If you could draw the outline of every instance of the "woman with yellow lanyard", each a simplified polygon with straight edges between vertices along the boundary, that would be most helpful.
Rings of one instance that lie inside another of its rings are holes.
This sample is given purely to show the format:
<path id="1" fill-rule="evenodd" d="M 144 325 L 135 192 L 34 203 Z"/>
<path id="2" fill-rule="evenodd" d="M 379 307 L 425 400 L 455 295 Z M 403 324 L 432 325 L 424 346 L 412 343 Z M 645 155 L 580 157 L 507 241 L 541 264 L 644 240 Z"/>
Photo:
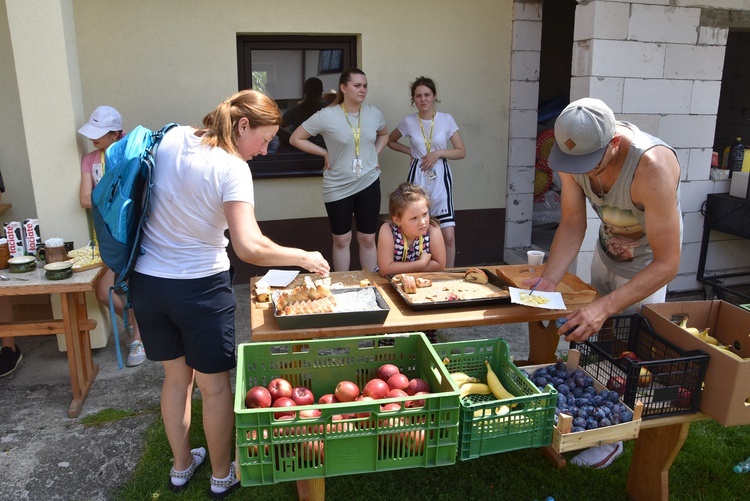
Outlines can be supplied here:
<path id="1" fill-rule="evenodd" d="M 91 209 L 92 205 L 91 196 L 93 189 L 103 176 L 106 168 L 105 163 L 105 151 L 109 146 L 123 137 L 122 117 L 117 110 L 109 106 L 98 106 L 91 115 L 89 121 L 80 128 L 78 132 L 92 141 L 95 150 L 90 152 L 83 157 L 81 163 L 81 175 L 79 191 L 79 201 L 82 208 Z M 129 317 L 129 324 L 132 331 L 128 331 L 128 355 L 126 364 L 129 368 L 142 364 L 146 358 L 145 350 L 132 308 Z M 109 289 L 114 283 L 114 273 L 111 269 L 107 271 L 96 284 L 96 297 L 102 304 L 109 305 Z M 117 314 L 123 316 L 124 301 L 116 295 L 113 300 Z"/>
<path id="2" fill-rule="evenodd" d="M 388 146 L 392 149 L 410 156 L 410 165 L 407 180 L 425 189 L 430 199 L 432 217 L 438 221 L 444 238 L 446 250 L 446 267 L 450 268 L 454 267 L 456 250 L 455 237 L 455 215 L 453 199 L 453 176 L 447 160 L 457 160 L 465 157 L 466 151 L 456 123 L 450 114 L 436 111 L 434 106 L 437 101 L 436 87 L 432 79 L 420 76 L 410 86 L 412 106 L 416 106 L 418 112 L 405 117 L 390 134 Z M 410 147 L 398 142 L 401 137 L 409 138 Z"/>
<path id="3" fill-rule="evenodd" d="M 341 74 L 337 96 L 332 105 L 317 112 L 294 131 L 290 139 L 292 146 L 311 154 L 323 157 L 325 161 L 323 173 L 323 198 L 331 228 L 333 243 L 332 263 L 335 271 L 349 271 L 351 262 L 350 247 L 352 236 L 352 214 L 355 218 L 360 266 L 368 270 L 374 270 L 377 264 L 377 256 L 375 236 L 378 226 L 381 196 L 379 179 L 380 173 L 378 156 L 388 142 L 388 133 L 382 113 L 375 107 L 364 103 L 368 89 L 367 77 L 360 69 L 351 68 Z M 308 139 L 319 134 L 324 138 L 326 148 L 322 148 Z"/>

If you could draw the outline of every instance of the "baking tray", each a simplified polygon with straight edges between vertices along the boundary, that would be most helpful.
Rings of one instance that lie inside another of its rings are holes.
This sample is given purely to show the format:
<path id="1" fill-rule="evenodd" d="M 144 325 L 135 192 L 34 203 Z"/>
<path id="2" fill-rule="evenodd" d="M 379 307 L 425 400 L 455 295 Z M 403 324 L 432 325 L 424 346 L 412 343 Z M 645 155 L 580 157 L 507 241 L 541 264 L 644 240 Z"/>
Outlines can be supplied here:
<path id="1" fill-rule="evenodd" d="M 493 285 L 509 293 L 504 297 L 493 297 L 437 301 L 415 302 L 409 300 L 409 294 L 404 293 L 400 287 L 394 282 L 394 278 L 401 274 L 393 274 L 386 277 L 391 285 L 401 298 L 411 309 L 415 311 L 478 306 L 493 304 L 510 304 L 511 300 L 507 282 L 491 271 L 485 268 L 479 268 L 487 275 L 489 284 Z M 428 278 L 433 280 L 433 288 L 436 281 L 443 277 L 462 278 L 467 269 L 452 269 L 441 272 L 407 273 L 415 278 Z"/>
<path id="2" fill-rule="evenodd" d="M 279 315 L 274 304 L 274 315 L 281 330 L 304 329 L 327 327 L 335 327 L 357 325 L 383 324 L 391 310 L 376 287 L 371 286 L 364 288 L 359 287 L 349 288 L 331 289 L 331 293 L 335 295 L 366 289 L 373 289 L 379 310 L 374 310 L 347 312 L 313 313 L 309 314 Z"/>

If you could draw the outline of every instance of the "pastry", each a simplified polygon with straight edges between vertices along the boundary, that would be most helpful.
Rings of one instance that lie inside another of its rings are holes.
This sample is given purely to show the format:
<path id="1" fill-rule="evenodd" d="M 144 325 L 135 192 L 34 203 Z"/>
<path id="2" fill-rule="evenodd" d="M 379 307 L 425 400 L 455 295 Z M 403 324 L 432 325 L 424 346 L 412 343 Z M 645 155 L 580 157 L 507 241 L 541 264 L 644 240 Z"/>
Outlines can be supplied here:
<path id="1" fill-rule="evenodd" d="M 415 279 L 412 275 L 402 274 L 401 279 L 403 291 L 408 294 L 416 294 L 416 284 Z"/>
<path id="2" fill-rule="evenodd" d="M 266 303 L 271 301 L 270 289 L 266 282 L 262 281 L 263 280 L 258 280 L 255 285 L 256 301 L 262 303 Z"/>
<path id="3" fill-rule="evenodd" d="M 416 287 L 419 288 L 426 288 L 431 286 L 432 285 L 432 281 L 430 279 L 417 277 L 415 281 L 416 283 Z"/>
<path id="4" fill-rule="evenodd" d="M 471 268 L 466 271 L 464 275 L 464 279 L 466 282 L 482 284 L 488 284 L 488 278 L 486 274 L 481 270 L 477 268 Z"/>

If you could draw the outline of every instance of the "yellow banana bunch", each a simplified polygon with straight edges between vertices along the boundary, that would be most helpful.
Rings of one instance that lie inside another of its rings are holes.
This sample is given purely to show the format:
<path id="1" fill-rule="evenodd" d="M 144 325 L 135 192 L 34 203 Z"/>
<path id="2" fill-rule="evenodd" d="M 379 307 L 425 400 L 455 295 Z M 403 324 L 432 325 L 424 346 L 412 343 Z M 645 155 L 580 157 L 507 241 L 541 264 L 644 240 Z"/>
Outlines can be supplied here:
<path id="1" fill-rule="evenodd" d="M 460 389 L 464 384 L 469 383 L 475 383 L 480 382 L 475 378 L 470 376 L 465 373 L 461 372 L 454 372 L 449 375 Z"/>
<path id="2" fill-rule="evenodd" d="M 464 383 L 460 388 L 460 400 L 466 396 L 475 394 L 478 395 L 488 395 L 493 392 L 487 384 L 479 383 Z"/>
<path id="3" fill-rule="evenodd" d="M 487 368 L 487 383 L 491 390 L 493 394 L 498 400 L 502 400 L 510 398 L 514 398 L 514 395 L 509 392 L 502 384 L 497 376 L 492 369 L 490 364 L 488 361 L 484 361 Z"/>

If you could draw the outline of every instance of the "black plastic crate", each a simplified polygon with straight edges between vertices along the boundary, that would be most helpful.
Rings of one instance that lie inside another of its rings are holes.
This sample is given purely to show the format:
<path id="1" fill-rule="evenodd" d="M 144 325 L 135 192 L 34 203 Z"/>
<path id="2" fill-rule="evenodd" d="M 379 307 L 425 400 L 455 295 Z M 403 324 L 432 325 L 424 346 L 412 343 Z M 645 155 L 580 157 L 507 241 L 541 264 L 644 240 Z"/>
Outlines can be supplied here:
<path id="1" fill-rule="evenodd" d="M 656 335 L 646 319 L 639 315 L 621 315 L 609 318 L 598 332 L 582 343 L 572 342 L 570 347 L 578 349 L 581 354 L 580 366 L 609 389 L 620 393 L 624 402 L 632 408 L 638 399 L 644 403 L 643 419 L 698 412 L 702 386 L 709 360 L 709 354 L 699 350 L 686 351 Z M 623 352 L 632 352 L 638 358 L 634 360 L 622 356 Z"/>

